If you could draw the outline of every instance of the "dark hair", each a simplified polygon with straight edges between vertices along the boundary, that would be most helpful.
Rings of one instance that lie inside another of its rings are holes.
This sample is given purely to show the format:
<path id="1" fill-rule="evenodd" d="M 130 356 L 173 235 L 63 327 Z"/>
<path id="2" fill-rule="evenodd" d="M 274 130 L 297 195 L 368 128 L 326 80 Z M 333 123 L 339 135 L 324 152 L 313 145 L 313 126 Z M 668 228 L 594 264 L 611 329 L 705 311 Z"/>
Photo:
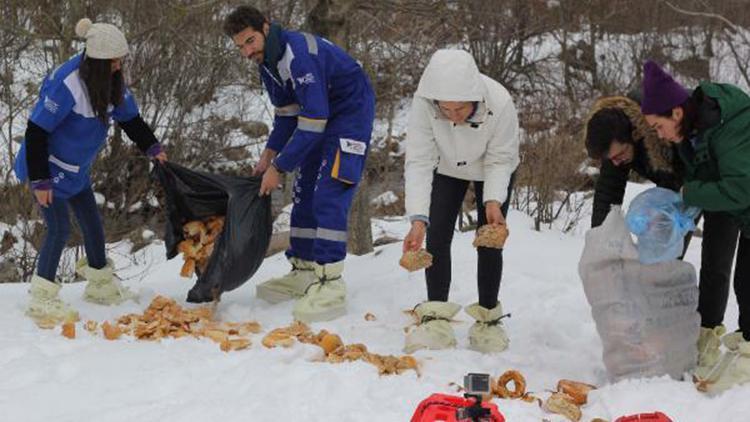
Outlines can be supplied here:
<path id="1" fill-rule="evenodd" d="M 121 104 L 123 100 L 124 90 L 124 81 L 121 69 L 112 74 L 111 67 L 112 59 L 96 59 L 85 56 L 79 68 L 79 73 L 87 88 L 89 100 L 96 116 L 106 124 L 108 119 L 108 108 L 110 104 L 117 106 Z"/>
<path id="2" fill-rule="evenodd" d="M 263 25 L 269 21 L 266 18 L 257 8 L 250 6 L 241 6 L 237 8 L 225 18 L 223 27 L 225 34 L 231 37 L 241 32 L 250 26 L 254 31 L 263 32 Z"/>
<path id="3" fill-rule="evenodd" d="M 690 138 L 693 132 L 701 126 L 699 108 L 697 102 L 698 101 L 694 96 L 690 96 L 686 101 L 675 108 L 680 107 L 683 111 L 683 117 L 678 128 L 679 135 L 684 139 Z M 658 116 L 669 118 L 673 117 L 673 108 L 663 113 L 657 113 Z"/>
<path id="4" fill-rule="evenodd" d="M 622 110 L 615 108 L 605 108 L 596 112 L 587 123 L 586 136 L 586 147 L 589 157 L 596 159 L 601 159 L 609 150 L 612 141 L 616 140 L 619 142 L 632 144 L 634 141 L 632 137 L 633 126 L 630 120 Z"/>

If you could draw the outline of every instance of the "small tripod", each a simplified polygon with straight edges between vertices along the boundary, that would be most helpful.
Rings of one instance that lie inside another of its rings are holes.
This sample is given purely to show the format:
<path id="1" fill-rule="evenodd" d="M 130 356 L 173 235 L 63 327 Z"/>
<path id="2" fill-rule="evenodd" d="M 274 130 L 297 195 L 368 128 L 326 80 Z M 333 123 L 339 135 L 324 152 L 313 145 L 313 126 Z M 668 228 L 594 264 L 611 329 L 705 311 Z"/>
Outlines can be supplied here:
<path id="1" fill-rule="evenodd" d="M 480 395 L 468 394 L 463 394 L 466 399 L 470 398 L 474 399 L 474 403 L 469 407 L 460 408 L 456 412 L 456 418 L 460 421 L 483 422 L 487 422 L 491 421 L 491 413 L 490 409 L 482 407 L 482 398 Z"/>

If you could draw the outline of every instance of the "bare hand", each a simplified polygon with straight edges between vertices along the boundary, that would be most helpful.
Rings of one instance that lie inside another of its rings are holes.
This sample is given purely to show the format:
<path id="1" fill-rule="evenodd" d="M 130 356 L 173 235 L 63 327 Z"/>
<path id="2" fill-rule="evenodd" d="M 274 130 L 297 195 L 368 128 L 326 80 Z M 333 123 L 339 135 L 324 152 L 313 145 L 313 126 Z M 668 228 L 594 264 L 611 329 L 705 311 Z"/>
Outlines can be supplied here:
<path id="1" fill-rule="evenodd" d="M 276 157 L 277 153 L 276 151 L 266 148 L 262 153 L 258 163 L 254 167 L 252 175 L 255 176 L 259 176 L 265 173 L 270 166 L 272 161 Z"/>
<path id="2" fill-rule="evenodd" d="M 503 215 L 500 202 L 496 201 L 489 201 L 485 203 L 486 220 L 488 224 L 506 224 L 505 218 Z"/>
<path id="3" fill-rule="evenodd" d="M 409 232 L 404 239 L 403 246 L 403 252 L 412 251 L 417 251 L 421 249 L 425 238 L 426 230 L 426 224 L 422 221 L 417 220 L 412 222 L 410 231 Z"/>
<path id="4" fill-rule="evenodd" d="M 267 170 L 263 175 L 263 176 L 259 193 L 259 196 L 270 195 L 275 188 L 276 190 L 279 186 L 280 180 L 280 175 L 278 171 L 275 167 L 269 166 Z"/>
<path id="5" fill-rule="evenodd" d="M 50 188 L 49 190 L 33 190 L 34 195 L 39 205 L 46 208 L 52 203 L 53 199 L 53 192 Z"/>
<path id="6" fill-rule="evenodd" d="M 163 151 L 153 157 L 155 159 L 161 163 L 162 164 L 164 164 L 167 160 L 167 156 L 166 152 Z"/>

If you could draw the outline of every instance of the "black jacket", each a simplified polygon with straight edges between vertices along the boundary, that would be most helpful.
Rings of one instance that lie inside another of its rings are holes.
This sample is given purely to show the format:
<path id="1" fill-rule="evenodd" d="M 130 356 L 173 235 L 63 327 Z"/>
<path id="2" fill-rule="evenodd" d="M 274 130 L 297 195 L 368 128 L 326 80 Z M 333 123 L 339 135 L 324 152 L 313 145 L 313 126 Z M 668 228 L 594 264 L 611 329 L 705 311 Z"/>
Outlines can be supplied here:
<path id="1" fill-rule="evenodd" d="M 684 175 L 683 166 L 675 147 L 659 140 L 656 134 L 646 123 L 640 111 L 639 105 L 628 97 L 604 97 L 595 103 L 589 118 L 596 112 L 604 108 L 619 108 L 627 115 L 633 125 L 634 153 L 633 159 L 630 163 L 619 166 L 615 166 L 610 160 L 606 159 L 601 162 L 600 173 L 595 183 L 594 201 L 592 213 L 592 228 L 601 225 L 609 212 L 613 204 L 622 204 L 626 186 L 632 172 L 637 174 L 661 187 L 677 191 L 682 187 Z"/>

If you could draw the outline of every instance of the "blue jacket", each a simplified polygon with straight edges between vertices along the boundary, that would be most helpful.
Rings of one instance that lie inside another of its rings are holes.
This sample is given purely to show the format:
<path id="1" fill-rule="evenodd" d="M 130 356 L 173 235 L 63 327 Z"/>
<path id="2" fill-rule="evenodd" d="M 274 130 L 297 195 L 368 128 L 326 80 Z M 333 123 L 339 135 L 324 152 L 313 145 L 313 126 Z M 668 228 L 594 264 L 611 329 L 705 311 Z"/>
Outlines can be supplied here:
<path id="1" fill-rule="evenodd" d="M 71 197 L 90 185 L 90 169 L 99 151 L 103 148 L 109 128 L 109 124 L 104 124 L 96 115 L 90 103 L 84 81 L 80 78 L 78 70 L 83 56 L 79 54 L 70 59 L 47 76 L 43 82 L 37 102 L 31 113 L 29 120 L 49 133 L 48 144 L 50 175 L 56 197 L 65 198 Z M 125 88 L 124 100 L 118 107 L 111 107 L 110 114 L 115 121 L 122 122 L 128 121 L 139 115 L 138 107 L 130 91 Z M 23 182 L 27 181 L 28 175 L 25 140 L 16 158 L 14 169 L 18 179 Z"/>
<path id="2" fill-rule="evenodd" d="M 301 164 L 309 152 L 324 142 L 334 142 L 339 144 L 332 176 L 345 182 L 354 183 L 359 182 L 368 150 L 374 116 L 374 94 L 363 68 L 343 50 L 326 39 L 306 33 L 283 30 L 273 23 L 266 39 L 264 63 L 260 67 L 260 75 L 275 110 L 274 126 L 267 143 L 267 148 L 279 152 L 273 164 L 282 171 L 290 172 Z"/>

